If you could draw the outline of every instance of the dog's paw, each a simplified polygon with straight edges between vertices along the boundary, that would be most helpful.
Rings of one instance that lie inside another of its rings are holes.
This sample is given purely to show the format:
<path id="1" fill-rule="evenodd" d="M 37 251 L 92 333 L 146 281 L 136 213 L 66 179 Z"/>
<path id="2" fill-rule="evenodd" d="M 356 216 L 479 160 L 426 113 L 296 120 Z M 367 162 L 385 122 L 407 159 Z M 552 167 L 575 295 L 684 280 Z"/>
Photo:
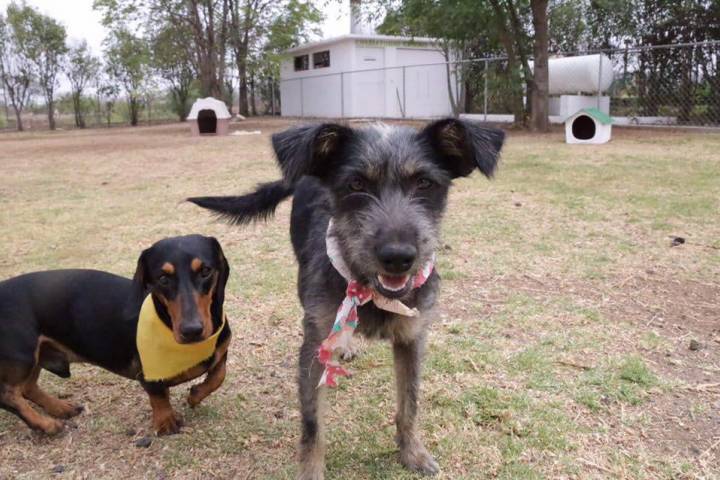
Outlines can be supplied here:
<path id="1" fill-rule="evenodd" d="M 51 418 L 45 418 L 40 424 L 36 425 L 37 429 L 48 435 L 53 436 L 60 434 L 64 429 L 64 422 Z"/>
<path id="2" fill-rule="evenodd" d="M 361 342 L 356 338 L 352 338 L 349 343 L 347 347 L 338 347 L 337 350 L 339 354 L 340 359 L 346 362 L 349 362 L 355 359 L 363 350 L 363 346 Z"/>
<path id="3" fill-rule="evenodd" d="M 187 399 L 188 405 L 192 408 L 194 408 L 202 402 L 203 398 L 200 397 L 200 392 L 198 386 L 194 384 L 190 389 Z"/>
<path id="4" fill-rule="evenodd" d="M 303 468 L 297 476 L 297 480 L 324 480 L 324 473 L 321 468 L 321 470 L 308 470 Z"/>
<path id="5" fill-rule="evenodd" d="M 430 453 L 422 446 L 421 445 L 402 449 L 400 453 L 400 459 L 402 464 L 407 468 L 415 472 L 425 475 L 430 476 L 438 474 L 440 470 L 439 465 Z"/>
<path id="6" fill-rule="evenodd" d="M 75 417 L 81 414 L 84 410 L 84 406 L 80 405 L 75 405 L 68 402 L 64 402 L 66 403 L 59 409 L 53 412 L 48 412 L 52 415 L 59 418 L 68 419 Z"/>
<path id="7" fill-rule="evenodd" d="M 183 424 L 183 421 L 180 415 L 170 410 L 167 414 L 157 417 L 153 421 L 157 436 L 170 435 L 179 433 Z"/>

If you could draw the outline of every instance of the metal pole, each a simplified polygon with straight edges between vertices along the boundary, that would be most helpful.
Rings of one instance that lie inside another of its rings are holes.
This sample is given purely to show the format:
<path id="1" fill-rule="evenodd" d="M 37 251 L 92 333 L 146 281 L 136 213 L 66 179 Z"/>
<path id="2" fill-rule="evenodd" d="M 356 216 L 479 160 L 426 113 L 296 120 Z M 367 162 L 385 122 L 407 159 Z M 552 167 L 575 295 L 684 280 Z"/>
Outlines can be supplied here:
<path id="1" fill-rule="evenodd" d="M 458 73 L 458 67 L 459 63 L 454 63 L 454 67 L 456 90 L 455 94 L 456 100 L 457 111 L 465 113 L 464 110 L 464 105 L 461 107 L 459 103 L 461 99 L 461 89 L 460 76 Z"/>
<path id="2" fill-rule="evenodd" d="M 488 60 L 485 61 L 484 90 L 484 121 L 487 122 L 488 108 L 488 83 L 489 69 L 488 64 L 489 66 Z"/>
<path id="3" fill-rule="evenodd" d="M 403 96 L 403 108 L 402 117 L 405 118 L 407 114 L 406 93 L 406 66 L 402 66 L 402 74 Z"/>
<path id="4" fill-rule="evenodd" d="M 301 117 L 304 117 L 304 91 L 303 87 L 304 81 L 303 83 L 303 78 L 300 78 L 300 96 L 301 106 L 300 104 L 301 110 Z"/>
<path id="5" fill-rule="evenodd" d="M 341 118 L 345 118 L 344 97 L 344 72 L 340 72 L 340 83 L 341 109 Z"/>

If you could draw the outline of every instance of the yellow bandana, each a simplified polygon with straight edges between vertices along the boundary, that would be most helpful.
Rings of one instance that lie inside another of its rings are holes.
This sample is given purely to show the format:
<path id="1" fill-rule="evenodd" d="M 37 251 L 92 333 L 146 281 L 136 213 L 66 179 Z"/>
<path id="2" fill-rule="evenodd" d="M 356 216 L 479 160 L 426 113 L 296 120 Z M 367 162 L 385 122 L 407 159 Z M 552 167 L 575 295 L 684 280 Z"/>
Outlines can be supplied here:
<path id="1" fill-rule="evenodd" d="M 189 344 L 178 344 L 171 329 L 166 326 L 158 316 L 152 299 L 152 295 L 148 295 L 144 301 L 140 311 L 136 338 L 136 342 L 142 366 L 143 375 L 146 381 L 158 381 L 170 379 L 205 361 L 214 354 L 218 338 L 225 326 L 225 318 L 224 313 L 222 325 L 213 335 L 200 342 Z"/>

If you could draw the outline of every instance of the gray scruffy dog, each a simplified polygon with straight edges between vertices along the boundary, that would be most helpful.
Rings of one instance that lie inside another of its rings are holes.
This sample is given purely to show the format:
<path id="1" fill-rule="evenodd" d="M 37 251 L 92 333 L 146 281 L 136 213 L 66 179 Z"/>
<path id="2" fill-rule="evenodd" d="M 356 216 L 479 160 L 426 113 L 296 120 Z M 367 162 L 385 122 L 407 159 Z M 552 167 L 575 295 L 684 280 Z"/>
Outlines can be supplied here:
<path id="1" fill-rule="evenodd" d="M 283 176 L 282 180 L 261 185 L 255 192 L 243 196 L 192 198 L 191 202 L 211 210 L 236 224 L 270 216 L 283 199 L 294 194 L 290 233 L 299 266 L 298 291 L 304 310 L 304 338 L 299 357 L 299 390 L 302 418 L 299 479 L 320 479 L 324 478 L 323 401 L 325 387 L 318 388 L 324 370 L 317 357 L 319 348 L 330 332 L 340 305 L 345 297 L 348 281 L 332 264 L 326 252 L 326 237 L 336 244 L 352 279 L 388 300 L 398 300 L 420 314 L 410 317 L 390 312 L 370 302 L 359 307 L 357 331 L 368 337 L 391 341 L 394 356 L 397 392 L 396 435 L 401 461 L 408 469 L 430 475 L 439 472 L 439 466 L 423 444 L 416 425 L 422 355 L 439 287 L 439 274 L 434 270 L 424 284 L 418 285 L 411 280 L 433 257 L 438 246 L 440 224 L 453 178 L 468 176 L 477 168 L 488 178 L 493 174 L 504 139 L 504 132 L 457 119 L 443 119 L 429 124 L 423 130 L 378 124 L 360 130 L 333 123 L 296 127 L 273 135 L 272 142 Z"/>

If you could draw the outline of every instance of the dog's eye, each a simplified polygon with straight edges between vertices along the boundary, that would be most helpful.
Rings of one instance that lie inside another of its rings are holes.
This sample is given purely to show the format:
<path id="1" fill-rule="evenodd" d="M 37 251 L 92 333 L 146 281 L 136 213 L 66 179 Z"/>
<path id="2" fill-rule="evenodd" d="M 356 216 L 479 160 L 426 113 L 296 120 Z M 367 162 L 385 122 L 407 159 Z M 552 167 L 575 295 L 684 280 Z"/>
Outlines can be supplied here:
<path id="1" fill-rule="evenodd" d="M 213 270 L 211 267 L 207 266 L 203 266 L 200 271 L 200 275 L 204 278 L 206 278 L 210 277 L 213 271 Z"/>
<path id="2" fill-rule="evenodd" d="M 430 188 L 433 184 L 432 180 L 422 177 L 417 180 L 417 188 L 421 190 L 424 190 Z"/>
<path id="3" fill-rule="evenodd" d="M 159 276 L 157 280 L 158 284 L 164 287 L 165 287 L 169 286 L 170 282 L 170 278 L 168 274 L 163 274 Z"/>
<path id="4" fill-rule="evenodd" d="M 356 177 L 352 179 L 351 179 L 349 183 L 349 187 L 352 191 L 359 192 L 364 191 L 365 189 L 365 183 L 363 179 Z"/>

